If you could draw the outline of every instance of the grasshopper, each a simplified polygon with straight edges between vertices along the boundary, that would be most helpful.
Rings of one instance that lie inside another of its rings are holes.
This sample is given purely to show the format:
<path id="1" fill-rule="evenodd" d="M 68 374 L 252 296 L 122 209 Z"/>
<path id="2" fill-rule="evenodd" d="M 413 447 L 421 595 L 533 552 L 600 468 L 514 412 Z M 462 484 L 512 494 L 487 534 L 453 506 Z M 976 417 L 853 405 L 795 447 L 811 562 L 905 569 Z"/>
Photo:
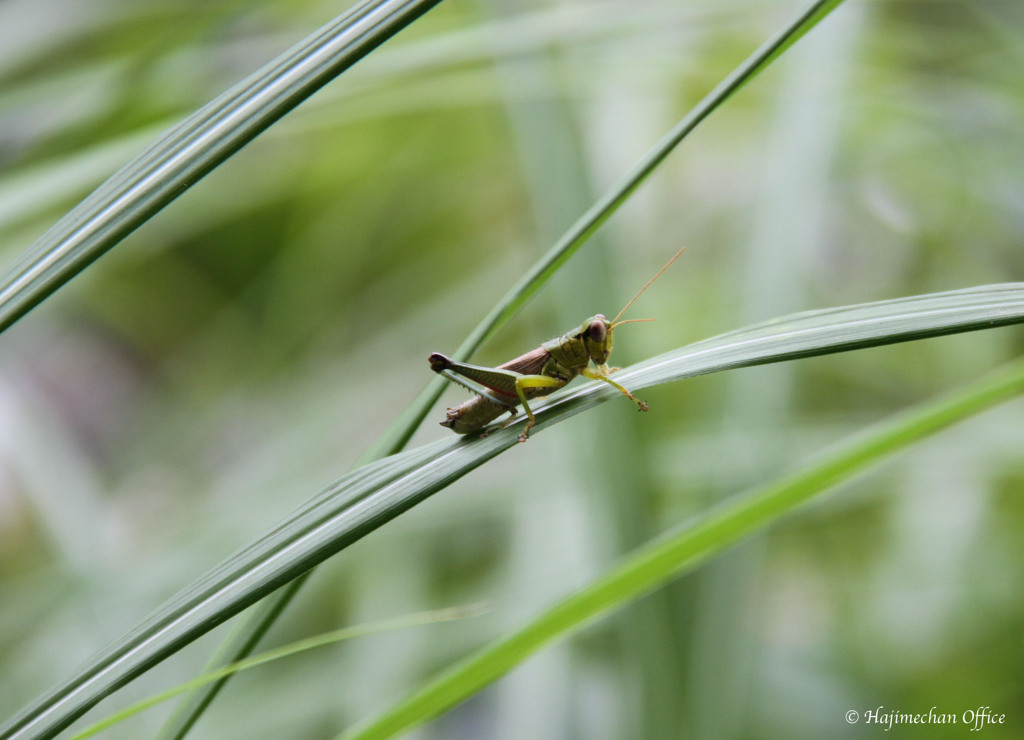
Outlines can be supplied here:
<path id="1" fill-rule="evenodd" d="M 461 435 L 481 430 L 504 413 L 510 413 L 509 418 L 497 428 L 504 428 L 515 420 L 520 403 L 529 419 L 519 437 L 519 442 L 525 442 L 536 420 L 528 401 L 563 387 L 578 375 L 608 383 L 636 404 L 640 411 L 647 411 L 649 406 L 608 376 L 621 368 L 608 367 L 607 362 L 613 348 L 613 330 L 622 324 L 654 320 L 650 319 L 619 320 L 623 314 L 683 253 L 685 246 L 635 295 L 610 322 L 603 314 L 596 314 L 565 334 L 545 342 L 539 347 L 495 368 L 474 365 L 453 360 L 438 352 L 429 356 L 430 369 L 478 395 L 447 411 L 446 420 L 439 423 Z"/>

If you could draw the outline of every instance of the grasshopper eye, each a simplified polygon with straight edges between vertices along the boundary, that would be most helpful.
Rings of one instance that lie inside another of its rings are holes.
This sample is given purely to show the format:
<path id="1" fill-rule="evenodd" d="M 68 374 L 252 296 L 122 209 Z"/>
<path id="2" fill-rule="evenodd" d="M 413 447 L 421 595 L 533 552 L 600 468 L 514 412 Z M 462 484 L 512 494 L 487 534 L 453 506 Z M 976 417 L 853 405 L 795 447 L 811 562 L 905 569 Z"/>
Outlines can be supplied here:
<path id="1" fill-rule="evenodd" d="M 595 320 L 590 324 L 588 332 L 589 337 L 592 341 L 600 343 L 605 341 L 607 333 L 607 328 L 605 323 L 600 320 Z"/>

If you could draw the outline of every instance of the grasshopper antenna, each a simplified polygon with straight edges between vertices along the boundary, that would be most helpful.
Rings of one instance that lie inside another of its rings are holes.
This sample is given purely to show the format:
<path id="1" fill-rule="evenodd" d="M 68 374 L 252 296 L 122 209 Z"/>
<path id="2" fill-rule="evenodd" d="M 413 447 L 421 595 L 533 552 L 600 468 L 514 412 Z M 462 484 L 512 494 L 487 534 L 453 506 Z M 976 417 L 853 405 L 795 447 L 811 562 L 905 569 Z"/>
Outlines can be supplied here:
<path id="1" fill-rule="evenodd" d="M 611 322 L 611 328 L 626 323 L 630 323 L 640 321 L 651 321 L 654 319 L 638 319 L 623 321 L 618 320 L 632 304 L 682 255 L 686 248 L 685 245 L 633 296 Z"/>

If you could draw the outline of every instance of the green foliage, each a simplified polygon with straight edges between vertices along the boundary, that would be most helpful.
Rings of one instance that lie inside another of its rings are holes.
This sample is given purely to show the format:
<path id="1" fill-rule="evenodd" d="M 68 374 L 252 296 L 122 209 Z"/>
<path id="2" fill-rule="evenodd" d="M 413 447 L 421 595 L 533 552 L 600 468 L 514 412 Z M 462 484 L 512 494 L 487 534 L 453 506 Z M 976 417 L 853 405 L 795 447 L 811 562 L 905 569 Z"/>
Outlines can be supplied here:
<path id="1" fill-rule="evenodd" d="M 792 513 L 794 509 L 890 454 L 987 408 L 1024 393 L 1024 363 L 1019 362 L 971 387 L 879 425 L 792 474 L 711 509 L 696 522 L 689 523 L 647 545 L 593 583 L 561 601 L 522 628 L 482 648 L 373 721 L 343 734 L 346 740 L 367 740 L 393 737 L 452 707 L 521 663 L 542 648 L 577 631 L 608 612 L 642 596 L 685 571 L 690 570 L 762 528 Z"/>
<path id="2" fill-rule="evenodd" d="M 43 3 L 0 7 L 0 246 L 7 269 L 0 309 L 7 349 L 0 357 L 0 717 L 12 716 L 46 686 L 63 683 L 60 701 L 43 710 L 51 731 L 119 686 L 121 702 L 197 676 L 213 645 L 177 649 L 371 530 L 375 531 L 237 630 L 225 658 L 350 622 L 482 599 L 497 602 L 489 617 L 394 638 L 371 638 L 240 677 L 199 715 L 186 708 L 164 735 L 326 737 L 408 694 L 435 692 L 429 677 L 504 632 L 564 615 L 565 594 L 619 577 L 625 553 L 655 552 L 660 531 L 714 520 L 723 496 L 815 472 L 814 453 L 838 438 L 871 439 L 870 424 L 973 378 L 1020 352 L 1017 330 L 983 331 L 929 342 L 909 341 L 1020 321 L 1020 284 L 968 288 L 1020 279 L 1021 91 L 1013 63 L 1024 25 L 1001 3 L 845 4 L 796 46 L 791 45 L 838 3 L 818 3 L 741 65 L 779 23 L 762 5 L 666 3 L 440 5 L 271 128 L 265 128 L 355 57 L 298 72 L 316 45 L 300 42 L 339 10 L 308 4 Z M 1016 706 L 1021 678 L 1011 645 L 1024 613 L 1019 591 L 1022 470 L 1019 404 L 932 438 L 809 512 L 781 521 L 794 501 L 747 525 L 774 529 L 739 548 L 712 536 L 699 569 L 637 602 L 629 588 L 603 604 L 617 613 L 551 649 L 422 733 L 441 738 L 483 726 L 510 737 L 831 736 L 846 730 L 845 711 L 882 705 L 907 712 Z M 539 437 L 519 447 L 515 427 L 482 440 L 456 439 L 429 423 L 407 453 L 357 469 L 309 503 L 302 500 L 355 463 L 397 449 L 437 396 L 421 395 L 429 351 L 479 352 L 477 361 L 499 363 L 599 311 L 611 314 L 682 243 L 688 253 L 637 309 L 659 321 L 622 330 L 613 358 L 653 410 L 641 417 L 590 384 L 573 385 L 545 404 Z M 205 103 L 232 88 L 240 105 L 279 84 L 291 91 L 223 130 Z M 99 185 L 163 130 L 196 135 L 185 166 L 167 176 L 171 138 Z M 154 737 L 167 717 L 156 710 L 111 731 Z M 464 676 L 416 721 L 481 687 Z M 544 639 L 580 631 L 596 613 L 580 610 Z M 541 643 L 485 667 L 488 680 L 521 661 Z M 265 63 L 285 76 L 237 84 Z M 690 560 L 667 564 L 642 589 L 664 582 Z M 136 228 L 76 281 L 39 301 Z M 696 378 L 714 371 L 800 357 L 804 360 Z M 329 45 L 355 15 L 314 37 Z M 446 494 L 410 511 L 410 505 L 443 487 Z"/>

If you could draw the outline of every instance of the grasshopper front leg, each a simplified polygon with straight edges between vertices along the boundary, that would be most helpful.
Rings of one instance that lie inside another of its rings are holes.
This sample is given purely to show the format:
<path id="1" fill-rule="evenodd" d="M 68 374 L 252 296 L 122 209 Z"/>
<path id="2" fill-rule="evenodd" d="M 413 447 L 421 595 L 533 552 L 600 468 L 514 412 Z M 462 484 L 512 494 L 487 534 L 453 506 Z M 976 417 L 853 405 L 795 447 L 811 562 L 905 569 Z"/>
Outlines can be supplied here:
<path id="1" fill-rule="evenodd" d="M 620 368 L 613 368 L 609 369 L 606 365 L 599 366 L 595 372 L 588 367 L 580 369 L 580 372 L 583 376 L 591 379 L 604 381 L 618 390 L 624 395 L 637 404 L 639 411 L 649 411 L 649 405 L 645 402 L 637 398 L 626 388 L 609 377 L 610 373 Z"/>

